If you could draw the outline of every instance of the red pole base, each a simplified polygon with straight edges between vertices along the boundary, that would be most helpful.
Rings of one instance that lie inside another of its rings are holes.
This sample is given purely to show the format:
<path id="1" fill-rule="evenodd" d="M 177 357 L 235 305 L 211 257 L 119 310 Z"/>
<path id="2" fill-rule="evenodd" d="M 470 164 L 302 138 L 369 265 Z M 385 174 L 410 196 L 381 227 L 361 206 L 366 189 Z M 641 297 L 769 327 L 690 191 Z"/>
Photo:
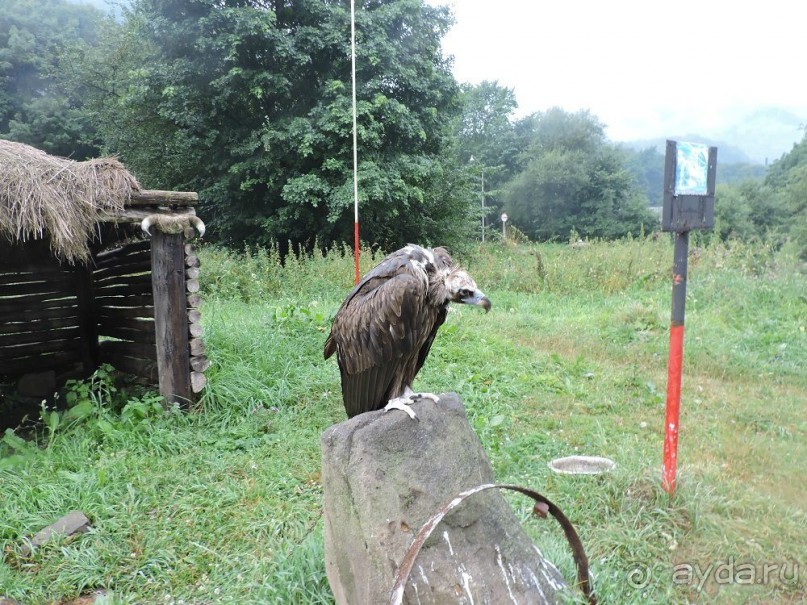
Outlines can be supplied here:
<path id="1" fill-rule="evenodd" d="M 672 325 L 670 331 L 670 348 L 668 368 L 668 377 L 666 409 L 662 483 L 663 489 L 672 497 L 675 488 L 677 464 L 677 450 L 679 427 L 681 383 L 682 370 L 684 325 Z"/>
<path id="2" fill-rule="evenodd" d="M 360 252 L 359 235 L 359 224 L 357 220 L 354 224 L 354 248 L 355 270 L 355 284 L 358 284 L 360 279 L 359 256 Z"/>

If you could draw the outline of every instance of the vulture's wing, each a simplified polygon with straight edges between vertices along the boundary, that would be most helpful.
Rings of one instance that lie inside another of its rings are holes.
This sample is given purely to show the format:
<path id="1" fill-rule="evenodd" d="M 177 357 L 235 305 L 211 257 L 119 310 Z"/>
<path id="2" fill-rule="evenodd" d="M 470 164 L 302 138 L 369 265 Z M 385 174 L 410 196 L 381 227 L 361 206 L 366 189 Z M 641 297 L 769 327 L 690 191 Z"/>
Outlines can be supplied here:
<path id="1" fill-rule="evenodd" d="M 434 310 L 425 301 L 428 286 L 425 271 L 413 265 L 405 254 L 390 256 L 368 274 L 351 293 L 337 312 L 325 349 L 326 358 L 336 352 L 342 378 L 343 399 L 349 417 L 364 412 L 382 408 L 390 398 L 400 395 L 404 385 L 411 383 L 417 369 L 419 351 L 431 332 Z"/>
<path id="2" fill-rule="evenodd" d="M 425 362 L 435 338 L 438 330 L 443 324 L 445 322 L 448 312 L 448 306 L 443 306 L 435 310 L 435 318 L 430 332 L 426 340 L 420 349 L 418 354 L 417 363 L 415 370 L 415 375 L 419 372 Z"/>

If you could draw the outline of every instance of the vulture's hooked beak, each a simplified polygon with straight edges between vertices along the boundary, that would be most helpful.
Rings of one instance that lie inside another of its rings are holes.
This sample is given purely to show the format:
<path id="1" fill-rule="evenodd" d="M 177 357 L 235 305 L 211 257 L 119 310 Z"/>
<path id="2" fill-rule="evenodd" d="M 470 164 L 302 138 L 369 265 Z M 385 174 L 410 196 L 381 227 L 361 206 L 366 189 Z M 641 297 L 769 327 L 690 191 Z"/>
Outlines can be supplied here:
<path id="1" fill-rule="evenodd" d="M 476 305 L 484 308 L 486 313 L 490 311 L 491 307 L 491 301 L 479 290 L 475 290 L 472 295 L 461 299 L 461 302 L 465 304 Z"/>

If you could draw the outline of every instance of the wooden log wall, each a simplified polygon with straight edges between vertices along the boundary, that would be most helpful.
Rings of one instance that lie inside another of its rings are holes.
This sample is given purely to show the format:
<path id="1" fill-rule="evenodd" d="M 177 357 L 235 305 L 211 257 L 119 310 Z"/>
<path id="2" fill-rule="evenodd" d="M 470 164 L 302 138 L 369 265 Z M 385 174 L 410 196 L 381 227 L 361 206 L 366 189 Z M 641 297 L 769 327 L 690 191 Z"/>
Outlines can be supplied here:
<path id="1" fill-rule="evenodd" d="M 203 390 L 207 380 L 204 373 L 210 366 L 202 336 L 199 285 L 199 260 L 191 244 L 181 244 L 181 236 L 172 236 L 155 231 L 151 241 L 133 243 L 97 254 L 94 276 L 94 289 L 98 319 L 101 361 L 160 386 L 160 390 L 170 400 L 186 403 Z M 155 290 L 163 302 L 156 304 L 154 294 Z M 178 263 L 169 260 L 176 256 L 180 257 Z"/>
<path id="2" fill-rule="evenodd" d="M 97 253 L 94 259 L 93 288 L 99 340 L 100 363 L 108 363 L 120 370 L 142 378 L 151 384 L 157 384 L 158 380 L 156 360 L 154 310 L 152 287 L 151 245 L 149 240 L 129 242 Z"/>
<path id="3" fill-rule="evenodd" d="M 183 234 L 166 234 L 154 228 L 151 240 L 132 243 L 96 255 L 97 268 L 94 275 L 94 290 L 98 309 L 101 359 L 119 369 L 141 377 L 156 385 L 167 400 L 185 404 L 193 400 L 206 384 L 205 372 L 210 365 L 202 338 L 199 260 L 192 244 L 183 242 Z"/>
<path id="4" fill-rule="evenodd" d="M 26 374 L 53 370 L 56 375 L 67 374 L 73 377 L 92 370 L 98 352 L 92 343 L 91 301 L 89 297 L 89 274 L 85 267 L 63 265 L 50 256 L 46 246 L 37 243 L 27 246 L 0 244 L 0 374 L 6 377 L 16 377 Z"/>

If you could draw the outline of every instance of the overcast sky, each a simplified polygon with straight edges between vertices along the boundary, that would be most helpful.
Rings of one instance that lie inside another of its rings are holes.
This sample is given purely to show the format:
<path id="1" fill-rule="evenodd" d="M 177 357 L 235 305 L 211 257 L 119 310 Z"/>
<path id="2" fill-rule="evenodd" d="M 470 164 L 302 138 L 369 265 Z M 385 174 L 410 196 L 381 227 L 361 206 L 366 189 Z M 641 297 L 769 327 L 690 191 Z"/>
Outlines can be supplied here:
<path id="1" fill-rule="evenodd" d="M 768 0 L 764 2 L 734 2 L 711 0 L 548 0 L 427 0 L 432 4 L 451 5 L 457 22 L 444 40 L 444 52 L 455 56 L 454 75 L 461 82 L 479 83 L 483 80 L 498 80 L 500 85 L 514 88 L 519 105 L 518 116 L 558 106 L 569 112 L 587 108 L 607 126 L 607 135 L 614 140 L 630 140 L 697 132 L 708 137 L 757 107 L 773 106 L 791 110 L 807 119 L 807 79 L 804 74 L 807 5 L 798 0 Z"/>

